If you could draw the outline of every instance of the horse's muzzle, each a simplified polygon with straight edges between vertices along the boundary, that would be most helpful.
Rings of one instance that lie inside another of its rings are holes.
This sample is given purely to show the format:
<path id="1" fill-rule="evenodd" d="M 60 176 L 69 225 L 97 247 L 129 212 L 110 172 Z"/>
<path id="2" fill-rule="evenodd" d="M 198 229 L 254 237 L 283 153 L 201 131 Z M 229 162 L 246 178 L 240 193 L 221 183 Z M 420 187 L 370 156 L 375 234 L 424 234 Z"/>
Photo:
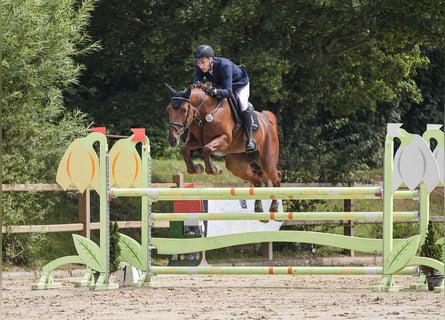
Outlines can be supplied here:
<path id="1" fill-rule="evenodd" d="M 172 129 L 169 133 L 168 138 L 168 142 L 171 147 L 177 147 L 179 143 L 179 136 L 176 134 L 172 132 Z"/>

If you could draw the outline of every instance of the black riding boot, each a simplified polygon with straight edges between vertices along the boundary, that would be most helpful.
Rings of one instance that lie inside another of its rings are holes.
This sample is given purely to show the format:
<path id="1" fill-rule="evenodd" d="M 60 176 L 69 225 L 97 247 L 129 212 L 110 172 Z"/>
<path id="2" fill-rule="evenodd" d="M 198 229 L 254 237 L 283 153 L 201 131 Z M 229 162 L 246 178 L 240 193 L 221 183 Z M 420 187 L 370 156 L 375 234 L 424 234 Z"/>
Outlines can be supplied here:
<path id="1" fill-rule="evenodd" d="M 252 136 L 252 126 L 253 120 L 252 113 L 251 109 L 248 109 L 242 112 L 244 124 L 246 135 L 246 144 L 245 142 L 246 153 L 254 152 L 257 151 L 256 147 L 256 143 Z"/>

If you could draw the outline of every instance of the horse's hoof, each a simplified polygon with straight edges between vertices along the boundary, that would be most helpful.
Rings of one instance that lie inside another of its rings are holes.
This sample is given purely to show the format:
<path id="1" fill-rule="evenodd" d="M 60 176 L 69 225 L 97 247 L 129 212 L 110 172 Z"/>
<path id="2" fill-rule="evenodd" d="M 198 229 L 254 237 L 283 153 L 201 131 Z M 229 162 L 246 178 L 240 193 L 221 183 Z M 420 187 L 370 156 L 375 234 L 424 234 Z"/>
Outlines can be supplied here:
<path id="1" fill-rule="evenodd" d="M 278 202 L 274 200 L 274 202 L 273 200 L 270 206 L 269 211 L 270 212 L 278 212 Z M 282 220 L 274 220 L 277 222 L 282 222 Z"/>
<path id="2" fill-rule="evenodd" d="M 223 173 L 223 169 L 222 168 L 218 166 L 214 166 L 213 169 L 213 170 L 212 174 L 215 175 L 221 175 Z"/>
<path id="3" fill-rule="evenodd" d="M 195 173 L 198 174 L 202 174 L 204 172 L 204 168 L 201 164 L 197 164 L 196 166 L 195 164 Z"/>
<path id="4" fill-rule="evenodd" d="M 278 202 L 277 200 L 273 200 L 270 205 L 269 212 L 278 212 Z"/>
<path id="5" fill-rule="evenodd" d="M 257 212 L 264 212 L 262 205 L 262 204 L 261 200 L 256 200 L 254 204 L 254 211 Z"/>
<path id="6" fill-rule="evenodd" d="M 211 166 L 213 167 L 206 168 L 205 171 L 207 174 L 214 175 L 218 175 L 222 174 L 222 168 L 221 168 L 218 166 Z"/>

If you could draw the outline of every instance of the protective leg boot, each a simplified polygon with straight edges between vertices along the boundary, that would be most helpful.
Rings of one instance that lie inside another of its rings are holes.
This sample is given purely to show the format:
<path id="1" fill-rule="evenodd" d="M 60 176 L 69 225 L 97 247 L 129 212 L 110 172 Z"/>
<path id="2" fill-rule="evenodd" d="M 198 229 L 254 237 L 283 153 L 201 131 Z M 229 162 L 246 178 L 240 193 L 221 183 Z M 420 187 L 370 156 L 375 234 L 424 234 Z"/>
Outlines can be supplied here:
<path id="1" fill-rule="evenodd" d="M 256 147 L 256 143 L 252 136 L 252 122 L 253 124 L 252 112 L 250 109 L 246 109 L 248 110 L 242 112 L 244 124 L 246 135 L 246 144 L 245 142 L 246 153 L 254 152 L 257 151 Z"/>

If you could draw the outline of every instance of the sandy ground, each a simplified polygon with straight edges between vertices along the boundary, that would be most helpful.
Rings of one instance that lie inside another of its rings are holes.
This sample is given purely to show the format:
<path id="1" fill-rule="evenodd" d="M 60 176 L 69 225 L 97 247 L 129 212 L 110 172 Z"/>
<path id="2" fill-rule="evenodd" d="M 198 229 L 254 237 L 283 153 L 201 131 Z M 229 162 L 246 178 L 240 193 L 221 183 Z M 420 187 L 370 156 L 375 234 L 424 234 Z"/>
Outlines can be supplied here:
<path id="1" fill-rule="evenodd" d="M 34 277 L 13 277 L 3 274 L 2 289 L 2 319 L 14 320 L 33 319 L 70 319 L 74 320 L 91 319 L 103 320 L 126 319 L 179 319 L 183 320 L 196 319 L 214 320 L 221 319 L 393 319 L 444 319 L 444 293 L 406 291 L 386 293 L 372 292 L 371 286 L 379 284 L 380 276 L 272 276 L 250 275 L 243 276 L 223 275 L 159 275 L 154 278 L 158 286 L 154 288 L 123 288 L 107 291 L 96 291 L 85 288 L 74 288 L 72 282 L 80 280 L 80 276 L 73 276 L 55 279 L 63 284 L 62 288 L 50 290 L 31 290 L 31 285 L 35 282 Z M 396 283 L 407 287 L 417 281 L 415 276 L 396 276 Z"/>

